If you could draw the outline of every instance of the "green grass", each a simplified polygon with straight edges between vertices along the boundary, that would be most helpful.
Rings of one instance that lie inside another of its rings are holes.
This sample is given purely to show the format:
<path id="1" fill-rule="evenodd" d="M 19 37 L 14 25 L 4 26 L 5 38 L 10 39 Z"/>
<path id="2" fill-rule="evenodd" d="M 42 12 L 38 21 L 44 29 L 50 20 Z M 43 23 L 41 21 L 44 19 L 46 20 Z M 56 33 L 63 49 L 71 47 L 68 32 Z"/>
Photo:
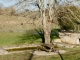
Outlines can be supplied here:
<path id="1" fill-rule="evenodd" d="M 31 34 L 27 33 L 23 34 L 25 33 L 12 32 L 1 32 L 0 35 L 0 46 L 12 45 L 17 44 L 24 44 L 24 43 L 28 44 L 37 43 L 41 43 L 42 40 L 40 36 L 38 35 L 40 34 Z"/>
<path id="2" fill-rule="evenodd" d="M 28 31 L 23 33 L 19 32 L 0 32 L 0 46 L 12 45 L 17 44 L 25 44 L 23 43 L 29 44 L 38 43 L 36 44 L 44 42 L 44 36 L 41 32 L 40 30 L 30 30 Z M 53 30 L 52 29 L 51 40 L 59 37 L 58 32 L 59 31 Z"/>
<path id="3" fill-rule="evenodd" d="M 20 40 L 21 39 L 17 36 L 21 36 L 21 33 L 15 33 L 7 32 L 3 32 L 1 33 L 0 34 L 0 46 L 9 45 L 15 44 L 16 42 Z"/>

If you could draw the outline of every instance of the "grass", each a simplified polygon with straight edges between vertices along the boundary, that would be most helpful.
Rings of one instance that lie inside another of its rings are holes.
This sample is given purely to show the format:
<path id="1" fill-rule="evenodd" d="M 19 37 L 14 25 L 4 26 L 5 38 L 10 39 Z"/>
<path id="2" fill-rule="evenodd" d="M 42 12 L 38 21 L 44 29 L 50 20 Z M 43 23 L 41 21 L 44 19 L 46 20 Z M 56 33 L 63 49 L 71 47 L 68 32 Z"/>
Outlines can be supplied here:
<path id="1" fill-rule="evenodd" d="M 16 43 L 16 42 L 20 40 L 21 39 L 17 37 L 22 35 L 20 34 L 22 33 L 17 33 L 5 32 L 1 32 L 0 35 L 0 46 L 12 45 Z"/>
<path id="2" fill-rule="evenodd" d="M 63 57 L 63 60 L 80 60 L 80 48 L 70 48 L 72 49 L 65 48 L 67 49 L 63 48 L 62 49 L 63 49 L 67 51 L 67 53 L 63 54 L 60 55 L 62 56 L 58 55 L 46 56 L 34 56 L 36 55 L 31 56 L 31 53 L 30 53 L 26 51 L 22 53 L 17 53 L 11 54 L 0 56 L 0 60 L 62 60 Z M 36 35 L 35 31 L 33 34 L 29 34 L 33 32 L 34 31 L 29 31 L 25 33 L 22 33 L 18 32 L 20 33 L 16 32 L 1 32 L 0 35 L 0 46 L 12 45 L 17 44 L 24 44 L 24 43 L 28 44 L 29 42 L 29 44 L 36 43 L 41 43 L 42 40 L 39 34 L 37 33 Z M 54 34 L 55 34 L 54 32 L 53 36 Z M 29 33 L 28 34 L 28 32 L 29 32 Z M 58 35 L 57 34 L 57 36 L 58 36 Z M 54 38 L 55 37 L 53 37 L 53 38 Z M 31 57 L 33 58 L 30 58 Z M 61 57 L 62 57 L 62 58 L 61 59 Z M 61 49 L 61 48 L 60 48 L 60 49 Z"/>
<path id="3" fill-rule="evenodd" d="M 1 32 L 0 35 L 0 46 L 12 45 L 19 44 L 24 44 L 24 43 L 28 44 L 37 43 L 41 43 L 41 39 L 39 35 L 37 34 L 32 34 L 24 33 L 26 34 L 22 33 L 12 32 Z"/>
<path id="4" fill-rule="evenodd" d="M 17 53 L 5 55 L 0 56 L 0 60 L 80 60 L 80 48 L 61 48 L 59 49 L 63 49 L 67 51 L 67 53 L 59 55 L 45 56 L 37 56 L 33 55 L 27 51 L 25 51 L 22 53 Z M 0 46 L 12 45 L 17 44 L 24 44 L 24 43 L 28 44 L 37 43 L 41 43 L 42 40 L 39 34 L 34 32 L 34 31 L 30 30 L 32 31 L 27 31 L 26 33 L 22 33 L 18 32 L 20 33 L 16 32 L 1 32 L 0 35 Z M 54 36 L 53 38 L 55 38 L 55 36 L 54 35 L 56 32 L 57 34 L 57 31 L 51 36 Z M 30 33 L 32 33 L 33 31 L 33 34 Z M 52 32 L 54 32 L 53 30 Z M 59 35 L 55 35 L 57 36 Z"/>
<path id="5" fill-rule="evenodd" d="M 38 30 L 28 30 L 28 31 L 23 33 L 21 32 L 0 32 L 0 46 L 12 45 L 17 44 L 25 44 L 23 43 L 29 44 L 35 43 L 39 44 L 37 43 L 42 43 L 44 39 L 44 35 L 43 35 L 42 31 Z M 58 32 L 59 31 L 53 30 L 52 29 L 51 40 L 59 37 Z"/>
<path id="6" fill-rule="evenodd" d="M 62 55 L 64 59 L 65 60 L 80 60 L 80 48 L 74 48 L 70 49 L 64 49 L 68 51 L 66 54 L 62 54 Z"/>
<path id="7" fill-rule="evenodd" d="M 3 55 L 3 56 L 0 56 L 0 60 L 80 60 L 80 48 L 69 48 L 69 49 L 63 49 L 66 50 L 67 52 L 63 54 L 61 54 L 61 56 L 58 54 L 58 55 L 52 55 L 52 56 L 36 56 L 36 55 L 33 55 L 31 53 L 29 53 L 29 51 L 25 51 L 20 53 L 14 53 L 14 54 Z M 62 58 L 61 58 L 62 57 Z"/>

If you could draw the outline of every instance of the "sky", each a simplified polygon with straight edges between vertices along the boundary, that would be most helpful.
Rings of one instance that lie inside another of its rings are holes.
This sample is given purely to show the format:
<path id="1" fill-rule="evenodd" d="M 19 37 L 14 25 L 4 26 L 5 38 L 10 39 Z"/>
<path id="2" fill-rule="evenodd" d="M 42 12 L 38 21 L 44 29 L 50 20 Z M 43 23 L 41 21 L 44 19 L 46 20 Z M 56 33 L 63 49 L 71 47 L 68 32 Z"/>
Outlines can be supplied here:
<path id="1" fill-rule="evenodd" d="M 0 6 L 4 7 L 2 6 L 7 7 L 8 7 L 13 5 L 17 3 L 19 1 L 17 0 L 0 0 Z M 32 9 L 36 10 L 36 8 L 39 8 L 37 7 L 33 4 L 28 5 L 30 6 L 26 5 L 25 9 L 32 10 L 34 10 Z M 75 1 L 73 0 L 60 0 L 62 1 L 59 0 L 57 1 L 60 1 L 61 5 L 64 1 Z M 78 4 L 79 7 L 80 5 L 79 6 L 80 1 L 79 3 L 73 2 L 76 6 Z M 24 4 L 24 2 L 22 6 L 20 4 L 21 8 Z M 32 2 L 34 0 L 30 1 Z M 23 10 L 24 10 L 24 9 L 20 9 Z M 46 1 L 45 3 L 47 3 Z M 54 0 L 52 0 L 52 1 L 53 1 Z M 18 7 L 17 8 L 18 10 Z"/>
<path id="2" fill-rule="evenodd" d="M 8 7 L 17 3 L 19 1 L 17 0 L 0 0 L 0 5 L 3 5 L 4 7 Z M 63 1 L 64 1 L 65 0 L 63 0 Z M 74 2 L 74 4 L 75 4 L 75 3 Z"/>
<path id="3" fill-rule="evenodd" d="M 0 5 L 3 5 L 4 7 L 8 7 L 17 3 L 17 0 L 11 0 L 13 1 L 7 0 L 9 1 L 5 0 L 0 0 Z"/>

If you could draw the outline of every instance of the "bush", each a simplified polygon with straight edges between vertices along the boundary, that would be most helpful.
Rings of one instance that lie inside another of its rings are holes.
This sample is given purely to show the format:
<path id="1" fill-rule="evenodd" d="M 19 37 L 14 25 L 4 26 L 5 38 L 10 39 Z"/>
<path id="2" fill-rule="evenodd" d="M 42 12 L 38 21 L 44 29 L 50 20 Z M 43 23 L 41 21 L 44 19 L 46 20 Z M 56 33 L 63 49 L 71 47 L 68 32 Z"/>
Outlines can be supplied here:
<path id="1" fill-rule="evenodd" d="M 63 7 L 59 7 L 57 10 L 57 14 L 56 14 L 59 24 L 62 30 L 63 29 L 69 31 L 70 30 L 79 31 L 80 29 L 79 25 L 80 27 L 80 8 L 75 6 L 61 6 Z"/>
<path id="2" fill-rule="evenodd" d="M 7 8 L 0 8 L 0 15 L 15 15 L 15 9 L 11 7 Z"/>

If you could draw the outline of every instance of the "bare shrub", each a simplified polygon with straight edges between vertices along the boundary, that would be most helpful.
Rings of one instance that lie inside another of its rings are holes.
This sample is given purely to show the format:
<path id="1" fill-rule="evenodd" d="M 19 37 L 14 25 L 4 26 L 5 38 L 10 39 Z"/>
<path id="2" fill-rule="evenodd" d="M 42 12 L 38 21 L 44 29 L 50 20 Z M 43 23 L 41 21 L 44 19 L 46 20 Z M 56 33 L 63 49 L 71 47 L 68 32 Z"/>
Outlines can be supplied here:
<path id="1" fill-rule="evenodd" d="M 0 8 L 0 15 L 15 15 L 15 9 L 12 7 L 8 7 L 10 8 Z"/>
<path id="2" fill-rule="evenodd" d="M 70 31 L 69 30 L 79 31 L 80 29 L 79 25 L 80 27 L 80 8 L 73 5 L 71 6 L 66 6 L 58 7 L 56 11 L 56 15 L 60 26 L 61 28 L 62 29 Z"/>
<path id="3" fill-rule="evenodd" d="M 2 15 L 3 10 L 0 6 L 0 15 Z"/>

